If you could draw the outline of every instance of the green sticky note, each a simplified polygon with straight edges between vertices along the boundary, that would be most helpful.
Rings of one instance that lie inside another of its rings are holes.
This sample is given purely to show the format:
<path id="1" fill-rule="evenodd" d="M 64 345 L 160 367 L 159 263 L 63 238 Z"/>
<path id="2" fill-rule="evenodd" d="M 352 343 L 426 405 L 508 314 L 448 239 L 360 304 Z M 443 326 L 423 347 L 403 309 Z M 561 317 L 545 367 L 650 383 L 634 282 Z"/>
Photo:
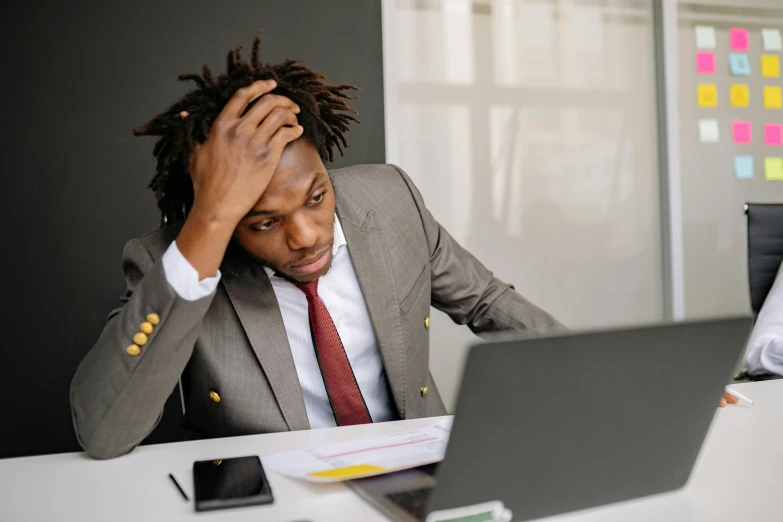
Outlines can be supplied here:
<path id="1" fill-rule="evenodd" d="M 766 157 L 765 160 L 765 176 L 766 180 L 771 181 L 783 181 L 783 158 L 779 157 Z"/>

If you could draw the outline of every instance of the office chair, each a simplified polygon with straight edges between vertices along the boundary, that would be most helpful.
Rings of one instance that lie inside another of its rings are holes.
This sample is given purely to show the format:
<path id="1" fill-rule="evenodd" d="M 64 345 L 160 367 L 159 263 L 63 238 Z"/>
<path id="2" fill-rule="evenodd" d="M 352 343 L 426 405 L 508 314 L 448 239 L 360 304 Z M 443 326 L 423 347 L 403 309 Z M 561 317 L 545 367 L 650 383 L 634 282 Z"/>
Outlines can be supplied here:
<path id="1" fill-rule="evenodd" d="M 767 204 L 747 203 L 744 208 L 747 219 L 748 253 L 748 271 L 751 306 L 753 314 L 757 317 L 773 285 L 783 259 L 783 204 Z M 734 378 L 740 380 L 765 380 L 781 378 L 775 375 L 751 375 L 743 372 Z"/>
<path id="2" fill-rule="evenodd" d="M 783 258 L 783 204 L 749 204 L 744 206 L 747 219 L 748 251 L 748 270 L 751 307 L 755 317 L 759 313 L 774 282 Z"/>

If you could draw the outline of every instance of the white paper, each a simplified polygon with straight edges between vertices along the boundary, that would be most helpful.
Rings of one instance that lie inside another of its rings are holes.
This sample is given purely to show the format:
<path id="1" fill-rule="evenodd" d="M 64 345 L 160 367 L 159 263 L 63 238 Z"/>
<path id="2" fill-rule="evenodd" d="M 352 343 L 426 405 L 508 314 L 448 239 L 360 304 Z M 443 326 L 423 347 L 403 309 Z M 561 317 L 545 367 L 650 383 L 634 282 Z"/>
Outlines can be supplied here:
<path id="1" fill-rule="evenodd" d="M 715 28 L 711 26 L 695 26 L 696 44 L 697 49 L 716 49 L 716 39 Z"/>
<path id="2" fill-rule="evenodd" d="M 777 29 L 762 29 L 762 36 L 764 51 L 783 51 L 783 40 L 781 37 L 781 31 Z"/>
<path id="3" fill-rule="evenodd" d="M 718 121 L 714 119 L 703 119 L 699 121 L 700 139 L 702 143 L 718 143 L 720 138 Z"/>
<path id="4" fill-rule="evenodd" d="M 512 512 L 506 508 L 501 501 L 493 501 L 475 505 L 429 512 L 424 522 L 458 522 L 463 519 L 474 521 L 479 520 L 483 522 L 510 522 L 513 516 Z"/>
<path id="5" fill-rule="evenodd" d="M 452 423 L 452 419 L 446 419 L 426 428 L 385 436 L 358 440 L 349 442 L 290 452 L 274 454 L 262 458 L 264 467 L 285 476 L 302 479 L 313 482 L 330 483 L 383 474 L 394 471 L 412 468 L 441 461 L 444 457 Z M 371 471 L 351 470 L 355 467 L 373 467 Z M 320 472 L 334 472 L 331 476 L 313 475 Z"/>

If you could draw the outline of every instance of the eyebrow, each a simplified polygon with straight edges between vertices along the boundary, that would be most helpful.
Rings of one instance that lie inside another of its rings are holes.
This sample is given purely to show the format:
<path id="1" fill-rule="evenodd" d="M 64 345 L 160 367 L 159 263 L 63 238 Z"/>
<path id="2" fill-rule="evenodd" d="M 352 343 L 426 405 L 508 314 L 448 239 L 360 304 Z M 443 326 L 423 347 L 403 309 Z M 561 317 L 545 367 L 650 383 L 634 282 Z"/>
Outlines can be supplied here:
<path id="1" fill-rule="evenodd" d="M 276 210 L 251 210 L 245 217 L 244 219 L 254 217 L 265 215 L 273 215 L 279 212 Z M 322 177 L 322 173 L 317 171 L 307 191 L 308 195 L 313 190 L 316 184 Z"/>

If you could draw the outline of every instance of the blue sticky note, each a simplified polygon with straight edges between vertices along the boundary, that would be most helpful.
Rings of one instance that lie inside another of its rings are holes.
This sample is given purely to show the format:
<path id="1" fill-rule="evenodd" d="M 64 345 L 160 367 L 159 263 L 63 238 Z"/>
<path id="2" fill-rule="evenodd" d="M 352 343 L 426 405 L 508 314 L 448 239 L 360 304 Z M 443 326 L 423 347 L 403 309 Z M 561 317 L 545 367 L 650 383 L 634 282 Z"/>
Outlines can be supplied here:
<path id="1" fill-rule="evenodd" d="M 754 161 L 753 156 L 747 155 L 739 155 L 735 157 L 735 175 L 736 179 L 752 179 L 754 175 Z"/>
<path id="2" fill-rule="evenodd" d="M 747 54 L 739 53 L 730 53 L 729 57 L 731 74 L 735 76 L 747 76 L 751 75 L 751 69 L 749 60 Z"/>

